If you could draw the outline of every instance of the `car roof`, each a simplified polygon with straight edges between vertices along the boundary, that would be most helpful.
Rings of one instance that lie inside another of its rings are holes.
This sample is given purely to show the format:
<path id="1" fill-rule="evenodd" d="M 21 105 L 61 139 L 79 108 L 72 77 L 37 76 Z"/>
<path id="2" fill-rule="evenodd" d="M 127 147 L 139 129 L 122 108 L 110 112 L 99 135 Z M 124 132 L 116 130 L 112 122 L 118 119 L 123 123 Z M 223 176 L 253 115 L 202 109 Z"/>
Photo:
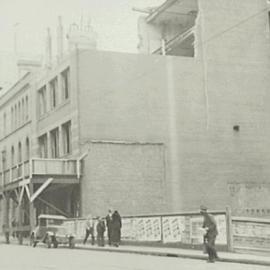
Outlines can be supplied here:
<path id="1" fill-rule="evenodd" d="M 44 218 L 45 219 L 52 219 L 63 220 L 67 219 L 66 217 L 59 215 L 54 215 L 42 214 L 40 215 L 39 215 L 38 219 Z"/>

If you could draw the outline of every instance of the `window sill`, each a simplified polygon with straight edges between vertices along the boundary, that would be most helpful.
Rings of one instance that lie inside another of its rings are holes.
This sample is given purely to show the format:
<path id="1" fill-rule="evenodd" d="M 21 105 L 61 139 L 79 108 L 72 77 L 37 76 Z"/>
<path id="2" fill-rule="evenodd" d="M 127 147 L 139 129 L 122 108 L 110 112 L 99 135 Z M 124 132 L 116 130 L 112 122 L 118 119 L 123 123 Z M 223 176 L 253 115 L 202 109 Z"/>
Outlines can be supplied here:
<path id="1" fill-rule="evenodd" d="M 54 108 L 50 109 L 51 110 L 45 113 L 37 119 L 39 120 L 37 121 L 42 121 L 44 119 L 48 117 L 52 114 L 56 112 L 69 104 L 70 104 L 70 99 L 68 99 L 66 100 Z"/>
<path id="2" fill-rule="evenodd" d="M 5 139 L 18 131 L 30 123 L 31 123 L 31 120 L 27 120 L 25 123 L 18 127 L 2 137 L 0 140 L 0 142 L 4 140 Z"/>

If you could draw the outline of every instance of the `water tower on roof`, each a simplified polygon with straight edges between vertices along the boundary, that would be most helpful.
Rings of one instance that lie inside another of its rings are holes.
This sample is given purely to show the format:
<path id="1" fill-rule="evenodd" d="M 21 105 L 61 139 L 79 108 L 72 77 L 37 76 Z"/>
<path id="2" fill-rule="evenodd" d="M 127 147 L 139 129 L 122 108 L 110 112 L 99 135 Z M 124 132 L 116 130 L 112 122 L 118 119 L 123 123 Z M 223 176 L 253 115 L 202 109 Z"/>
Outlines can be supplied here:
<path id="1" fill-rule="evenodd" d="M 81 24 L 79 25 L 75 23 L 71 24 L 69 30 L 68 35 L 67 33 L 68 45 L 69 51 L 73 51 L 75 49 L 91 49 L 95 50 L 97 47 L 97 35 L 94 31 L 91 25 L 90 19 L 89 18 L 86 24 L 83 23 L 83 18 L 81 18 Z"/>

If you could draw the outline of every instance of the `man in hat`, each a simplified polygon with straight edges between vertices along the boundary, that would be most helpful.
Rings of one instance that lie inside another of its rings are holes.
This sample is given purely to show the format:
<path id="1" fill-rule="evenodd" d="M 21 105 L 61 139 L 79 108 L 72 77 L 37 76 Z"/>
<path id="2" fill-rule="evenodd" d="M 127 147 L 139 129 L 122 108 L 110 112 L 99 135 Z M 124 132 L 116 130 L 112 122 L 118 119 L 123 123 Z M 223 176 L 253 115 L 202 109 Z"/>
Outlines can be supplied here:
<path id="1" fill-rule="evenodd" d="M 204 241 L 208 255 L 208 262 L 209 262 L 213 263 L 218 258 L 216 250 L 215 245 L 216 236 L 218 235 L 217 225 L 213 215 L 209 214 L 207 211 L 207 207 L 206 207 L 202 205 L 200 208 L 200 212 L 204 219 L 203 222 L 203 226 L 202 226 L 204 229 L 205 230 Z"/>
<path id="2" fill-rule="evenodd" d="M 87 240 L 90 234 L 91 236 L 91 243 L 93 246 L 95 242 L 94 231 L 94 222 L 92 217 L 90 213 L 87 217 L 86 221 L 85 222 L 85 233 L 86 231 L 85 237 L 83 243 L 84 244 L 86 244 Z"/>
<path id="3" fill-rule="evenodd" d="M 98 247 L 99 246 L 104 246 L 104 233 L 106 228 L 105 227 L 105 223 L 103 218 L 99 217 L 98 218 L 98 222 L 96 226 L 97 238 Z"/>
<path id="4" fill-rule="evenodd" d="M 112 238 L 111 240 L 112 236 L 112 210 L 110 209 L 109 208 L 108 213 L 105 219 L 106 219 L 106 223 L 108 238 L 108 243 L 111 247 L 112 242 Z"/>

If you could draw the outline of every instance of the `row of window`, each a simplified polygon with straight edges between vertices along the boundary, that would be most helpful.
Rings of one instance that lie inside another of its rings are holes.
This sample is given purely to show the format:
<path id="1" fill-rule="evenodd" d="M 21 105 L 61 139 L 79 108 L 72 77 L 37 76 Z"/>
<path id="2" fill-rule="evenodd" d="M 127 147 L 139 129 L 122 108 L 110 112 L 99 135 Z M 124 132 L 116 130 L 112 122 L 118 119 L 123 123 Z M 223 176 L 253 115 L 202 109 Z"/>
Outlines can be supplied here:
<path id="1" fill-rule="evenodd" d="M 63 102 L 69 99 L 70 93 L 70 72 L 69 68 L 68 68 L 61 72 L 59 76 L 57 76 L 50 81 L 47 85 L 45 85 L 38 90 L 38 111 L 39 117 L 43 116 L 45 113 L 55 108 Z"/>
<path id="2" fill-rule="evenodd" d="M 8 162 L 8 154 L 6 150 L 3 150 L 1 154 L 2 158 L 1 163 L 2 167 L 2 171 L 4 171 L 9 168 L 8 167 L 8 166 L 12 168 L 13 167 L 18 164 L 20 164 L 24 161 L 25 161 L 29 160 L 30 156 L 30 145 L 29 138 L 25 138 L 27 139 L 23 142 L 18 142 L 18 145 L 12 146 L 11 145 L 10 151 L 10 155 L 9 153 L 10 158 L 10 162 Z"/>
<path id="3" fill-rule="evenodd" d="M 9 114 L 6 110 L 0 119 L 0 123 L 3 128 L 0 129 L 0 138 L 1 138 L 27 122 L 29 117 L 29 104 L 28 97 L 27 95 L 21 98 L 21 99 L 11 106 Z"/>
<path id="4" fill-rule="evenodd" d="M 61 156 L 63 156 L 71 154 L 71 121 L 69 121 L 58 127 L 56 128 L 47 133 L 44 134 L 38 138 L 39 148 L 40 157 L 43 158 L 58 158 Z"/>
<path id="5" fill-rule="evenodd" d="M 270 213 L 270 209 L 247 209 L 245 210 L 246 214 L 257 215 L 269 215 Z"/>
<path id="6" fill-rule="evenodd" d="M 28 121 L 28 116 L 29 118 L 28 111 L 28 96 L 24 97 L 14 105 L 11 108 L 11 130 L 13 130 L 19 127 Z"/>

